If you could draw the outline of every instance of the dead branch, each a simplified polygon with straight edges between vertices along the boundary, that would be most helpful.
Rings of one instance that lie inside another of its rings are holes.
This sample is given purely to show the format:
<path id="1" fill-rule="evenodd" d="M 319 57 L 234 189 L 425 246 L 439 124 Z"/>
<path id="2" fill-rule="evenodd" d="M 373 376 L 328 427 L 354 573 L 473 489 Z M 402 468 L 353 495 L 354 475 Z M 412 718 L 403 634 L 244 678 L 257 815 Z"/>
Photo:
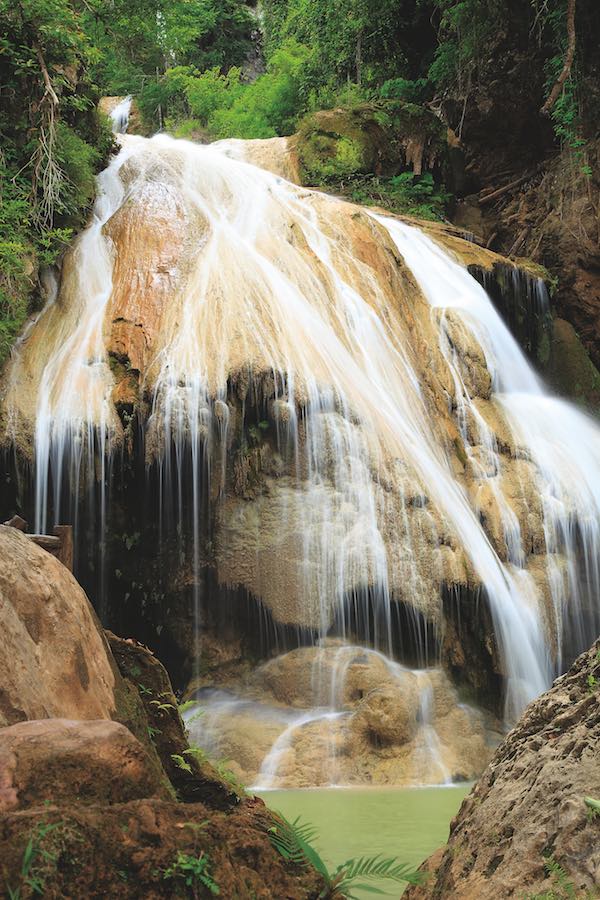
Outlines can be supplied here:
<path id="1" fill-rule="evenodd" d="M 39 44 L 35 43 L 34 46 L 35 51 L 45 84 L 45 92 L 44 97 L 49 96 L 54 106 L 59 106 L 59 99 L 55 91 L 45 63 L 45 61 Z"/>
<path id="2" fill-rule="evenodd" d="M 519 234 L 517 238 L 507 254 L 509 257 L 515 255 L 521 247 L 526 239 L 528 235 L 530 230 L 530 226 L 525 226 Z"/>
<path id="3" fill-rule="evenodd" d="M 484 205 L 495 200 L 500 198 L 533 177 L 543 168 L 543 164 L 539 164 L 532 172 L 529 172 L 498 189 L 479 197 L 478 201 L 480 205 Z"/>
<path id="4" fill-rule="evenodd" d="M 565 82 L 570 74 L 575 54 L 576 44 L 575 18 L 576 0 L 568 0 L 567 13 L 567 35 L 568 43 L 563 68 L 556 81 L 548 97 L 540 111 L 541 115 L 548 116 L 563 90 Z"/>

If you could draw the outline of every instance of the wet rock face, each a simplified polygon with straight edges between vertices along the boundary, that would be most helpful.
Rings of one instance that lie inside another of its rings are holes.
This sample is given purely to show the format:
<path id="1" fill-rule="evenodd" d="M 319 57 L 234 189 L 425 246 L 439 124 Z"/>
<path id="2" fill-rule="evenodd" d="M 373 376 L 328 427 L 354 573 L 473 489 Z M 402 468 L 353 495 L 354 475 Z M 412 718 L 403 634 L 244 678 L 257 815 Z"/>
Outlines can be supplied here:
<path id="1" fill-rule="evenodd" d="M 85 803 L 104 802 L 108 803 L 121 802 L 153 796 L 168 800 L 169 794 L 161 783 L 143 747 L 122 724 L 105 720 L 79 722 L 63 719 L 48 719 L 20 723 L 0 730 L 0 812 L 7 812 L 58 798 Z"/>
<path id="2" fill-rule="evenodd" d="M 434 874 L 425 887 L 409 889 L 404 896 L 413 900 L 453 897 L 459 900 L 482 900 L 529 896 L 555 896 L 559 885 L 551 869 L 557 864 L 563 869 L 572 888 L 571 896 L 596 897 L 600 886 L 600 820 L 585 803 L 585 797 L 600 799 L 600 641 L 578 658 L 567 674 L 556 681 L 552 689 L 530 705 L 517 726 L 507 736 L 452 823 L 449 842 L 443 852 L 429 862 Z"/>
<path id="3" fill-rule="evenodd" d="M 0 725 L 10 725 L 26 719 L 61 717 L 84 719 L 110 719 L 116 708 L 115 694 L 116 680 L 103 635 L 89 601 L 71 573 L 60 563 L 14 528 L 0 526 Z"/>

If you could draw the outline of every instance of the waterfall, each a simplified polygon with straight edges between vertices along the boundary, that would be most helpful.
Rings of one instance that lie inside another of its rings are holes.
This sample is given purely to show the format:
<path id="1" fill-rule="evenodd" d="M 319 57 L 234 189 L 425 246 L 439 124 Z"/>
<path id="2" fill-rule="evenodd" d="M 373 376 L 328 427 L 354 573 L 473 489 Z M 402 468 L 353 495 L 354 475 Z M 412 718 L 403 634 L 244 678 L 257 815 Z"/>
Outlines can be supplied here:
<path id="1" fill-rule="evenodd" d="M 296 185 L 277 174 L 289 170 L 289 149 L 281 166 L 275 157 L 282 142 L 226 142 L 205 147 L 159 135 L 151 139 L 121 135 L 121 152 L 100 176 L 92 221 L 66 257 L 59 290 L 17 347 L 5 379 L 4 400 L 9 439 L 22 449 L 33 443 L 36 529 L 69 517 L 77 527 L 84 511 L 101 549 L 93 570 L 99 602 L 104 594 L 104 542 L 111 513 L 111 473 L 133 452 L 143 465 L 158 524 L 157 553 L 171 542 L 180 548 L 170 559 L 180 582 L 190 586 L 196 662 L 203 660 L 203 637 L 221 592 L 242 588 L 272 624 L 313 647 L 305 660 L 314 690 L 298 701 L 292 717 L 273 713 L 273 733 L 262 772 L 274 784 L 279 763 L 299 734 L 323 726 L 334 771 L 347 751 L 347 734 L 362 721 L 361 740 L 368 741 L 374 714 L 361 692 L 348 701 L 345 677 L 356 677 L 357 646 L 372 667 L 387 659 L 381 703 L 407 691 L 406 740 L 438 781 L 452 777 L 447 723 L 438 731 L 423 670 L 440 683 L 443 638 L 448 626 L 443 592 L 460 589 L 489 610 L 508 723 L 561 672 L 566 660 L 593 639 L 599 627 L 600 430 L 592 419 L 547 392 L 481 286 L 439 236 Z M 261 688 L 235 685 L 234 700 L 216 709 L 211 734 L 249 702 L 265 704 Z M 403 642 L 416 658 L 416 669 L 389 674 Z M 112 112 L 117 132 L 125 121 L 128 98 Z M 438 688 L 459 715 L 462 708 L 450 687 Z M 334 665 L 323 640 L 343 641 Z M 208 599 L 202 585 L 206 570 L 215 573 Z M 80 525 L 80 547 L 90 540 L 90 530 Z"/>
<path id="2" fill-rule="evenodd" d="M 119 102 L 110 113 L 110 118 L 114 134 L 125 134 L 127 131 L 132 101 L 133 99 L 131 95 L 128 95 Z"/>

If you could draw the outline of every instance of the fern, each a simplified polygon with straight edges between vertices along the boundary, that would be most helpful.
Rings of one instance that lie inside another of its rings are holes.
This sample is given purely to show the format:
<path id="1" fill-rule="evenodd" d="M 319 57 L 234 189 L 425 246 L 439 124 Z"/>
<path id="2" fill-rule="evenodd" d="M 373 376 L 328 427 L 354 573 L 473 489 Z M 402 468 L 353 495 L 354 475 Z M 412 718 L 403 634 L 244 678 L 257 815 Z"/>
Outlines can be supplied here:
<path id="1" fill-rule="evenodd" d="M 419 884 L 422 880 L 421 873 L 416 872 L 406 864 L 398 862 L 396 857 L 383 858 L 380 854 L 373 857 L 363 857 L 351 859 L 339 866 L 332 875 L 338 892 L 351 899 L 354 895 L 351 891 L 359 889 L 365 892 L 383 894 L 384 892 L 375 886 L 362 883 L 357 883 L 357 879 L 366 878 L 388 879 L 397 882 L 407 882 L 411 884 Z"/>
<path id="2" fill-rule="evenodd" d="M 384 858 L 379 854 L 373 857 L 364 856 L 348 860 L 340 865 L 331 873 L 323 859 L 313 845 L 313 841 L 317 838 L 317 830 L 309 823 L 302 823 L 299 817 L 291 822 L 278 812 L 274 824 L 268 831 L 271 844 L 287 862 L 304 867 L 311 866 L 323 877 L 326 887 L 319 897 L 326 900 L 356 900 L 355 890 L 381 895 L 386 892 L 373 885 L 357 879 L 386 879 L 397 882 L 422 883 L 423 876 L 405 864 L 398 862 L 396 857 Z"/>
<path id="3" fill-rule="evenodd" d="M 157 700 L 150 701 L 150 705 L 155 705 L 160 713 L 167 710 L 173 710 L 176 708 L 170 703 L 164 703 Z"/>
<path id="4" fill-rule="evenodd" d="M 318 834 L 315 828 L 309 823 L 302 823 L 299 816 L 291 823 L 282 815 L 278 813 L 276 825 L 269 829 L 269 836 L 273 846 L 285 860 L 301 866 L 307 866 L 311 864 L 323 875 L 328 878 L 329 874 L 327 867 L 312 845 Z"/>
<path id="5" fill-rule="evenodd" d="M 192 770 L 191 766 L 181 755 L 175 754 L 171 754 L 171 757 L 175 764 L 182 770 L 186 771 L 191 774 Z"/>

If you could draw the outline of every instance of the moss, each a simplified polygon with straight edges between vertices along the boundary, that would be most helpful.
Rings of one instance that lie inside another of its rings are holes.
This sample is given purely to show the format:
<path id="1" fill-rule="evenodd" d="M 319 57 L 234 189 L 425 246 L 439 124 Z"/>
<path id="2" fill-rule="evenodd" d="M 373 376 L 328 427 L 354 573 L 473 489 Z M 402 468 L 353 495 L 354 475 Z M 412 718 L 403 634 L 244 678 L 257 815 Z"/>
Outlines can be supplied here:
<path id="1" fill-rule="evenodd" d="M 445 160 L 447 149 L 446 132 L 444 126 L 430 111 L 416 105 L 399 101 L 383 101 L 376 103 L 362 104 L 352 107 L 321 111 L 307 116 L 302 122 L 295 140 L 304 182 L 313 185 L 328 184 L 337 179 L 361 174 L 392 175 L 404 171 L 412 166 L 412 154 L 422 153 L 424 169 L 428 169 Z"/>
<path id="2" fill-rule="evenodd" d="M 537 349 L 537 361 L 542 368 L 546 368 L 550 360 L 551 350 L 551 341 L 547 333 L 544 333 Z"/>
<path id="3" fill-rule="evenodd" d="M 591 360 L 585 348 L 571 324 L 560 318 L 555 318 L 553 325 L 551 348 L 548 363 L 544 370 L 545 375 L 556 390 L 562 394 L 574 400 L 589 411 L 597 414 L 600 413 L 600 373 Z"/>

